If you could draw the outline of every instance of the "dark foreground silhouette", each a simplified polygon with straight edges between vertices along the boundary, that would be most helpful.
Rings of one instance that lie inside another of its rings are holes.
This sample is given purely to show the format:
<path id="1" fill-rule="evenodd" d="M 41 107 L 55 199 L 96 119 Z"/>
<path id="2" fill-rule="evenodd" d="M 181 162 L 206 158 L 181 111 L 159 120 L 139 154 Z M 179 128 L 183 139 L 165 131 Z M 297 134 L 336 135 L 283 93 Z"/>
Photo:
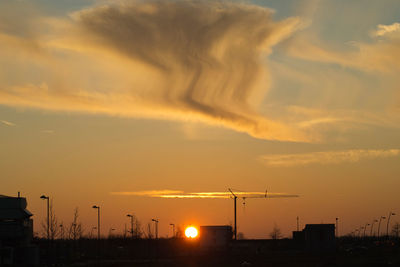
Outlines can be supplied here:
<path id="1" fill-rule="evenodd" d="M 398 239 L 385 239 L 379 240 L 372 238 L 368 239 L 346 238 L 339 239 L 335 251 L 306 251 L 290 239 L 272 240 L 244 240 L 232 241 L 227 247 L 210 249 L 199 246 L 197 240 L 177 239 L 134 239 L 113 238 L 100 240 L 92 239 L 68 240 L 58 240 L 50 241 L 43 239 L 38 239 L 34 241 L 40 248 L 40 266 L 190 266 L 304 266 L 400 266 L 400 244 Z"/>

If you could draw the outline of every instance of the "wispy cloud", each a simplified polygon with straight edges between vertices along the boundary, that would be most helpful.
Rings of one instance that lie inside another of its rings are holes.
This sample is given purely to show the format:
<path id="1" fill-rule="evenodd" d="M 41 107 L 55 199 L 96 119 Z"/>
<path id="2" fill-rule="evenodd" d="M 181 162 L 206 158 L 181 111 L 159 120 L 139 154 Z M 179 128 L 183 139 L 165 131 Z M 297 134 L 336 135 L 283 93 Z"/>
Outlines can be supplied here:
<path id="1" fill-rule="evenodd" d="M 183 191 L 175 190 L 149 190 L 145 191 L 132 191 L 114 192 L 109 193 L 113 195 L 117 195 L 130 196 L 128 195 L 137 196 L 155 196 L 173 194 L 178 194 L 183 193 Z"/>
<path id="2" fill-rule="evenodd" d="M 381 24 L 377 26 L 377 30 L 372 34 L 379 37 L 386 36 L 389 34 L 398 33 L 400 33 L 400 23 L 394 23 L 390 25 L 383 25 Z"/>
<path id="3" fill-rule="evenodd" d="M 8 126 L 15 126 L 17 125 L 13 123 L 5 120 L 0 120 L 0 122 Z"/>
<path id="4" fill-rule="evenodd" d="M 353 41 L 349 42 L 349 49 L 333 49 L 326 43 L 315 36 L 302 35 L 293 38 L 289 45 L 286 46 L 286 51 L 292 56 L 306 60 L 313 61 L 331 63 L 362 70 L 370 72 L 397 73 L 400 68 L 400 49 L 398 43 L 400 39 L 400 23 L 394 23 L 390 25 L 377 25 L 377 29 L 370 34 L 373 39 L 369 42 L 361 42 Z"/>
<path id="5" fill-rule="evenodd" d="M 176 190 L 155 190 L 151 191 L 117 192 L 109 193 L 113 195 L 138 196 L 143 196 L 159 198 L 193 198 L 222 199 L 231 198 L 232 194 L 229 192 L 196 192 L 186 193 L 182 191 Z M 242 198 L 283 198 L 298 197 L 298 195 L 292 194 L 281 193 L 253 192 L 247 192 L 235 191 L 233 192 L 237 197 Z"/>
<path id="6" fill-rule="evenodd" d="M 298 165 L 319 164 L 334 164 L 345 163 L 349 162 L 352 163 L 357 162 L 363 160 L 381 158 L 394 157 L 400 155 L 400 149 L 391 149 L 387 150 L 357 150 L 335 151 L 316 152 L 300 154 L 288 154 L 266 155 L 260 156 L 260 160 L 265 164 L 271 166 L 294 166 Z"/>

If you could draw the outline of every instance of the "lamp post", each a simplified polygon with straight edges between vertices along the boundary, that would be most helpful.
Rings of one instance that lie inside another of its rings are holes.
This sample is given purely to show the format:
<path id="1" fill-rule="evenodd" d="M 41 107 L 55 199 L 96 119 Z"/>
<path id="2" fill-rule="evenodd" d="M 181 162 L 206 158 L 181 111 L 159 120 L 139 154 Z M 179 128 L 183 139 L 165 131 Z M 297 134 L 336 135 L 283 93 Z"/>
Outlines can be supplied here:
<path id="1" fill-rule="evenodd" d="M 173 234 L 173 238 L 175 238 L 175 224 L 171 223 L 170 222 L 170 226 L 172 226 Z"/>
<path id="2" fill-rule="evenodd" d="M 297 221 L 297 231 L 299 231 L 299 217 L 298 215 L 296 219 Z"/>
<path id="3" fill-rule="evenodd" d="M 93 205 L 92 208 L 97 209 L 98 213 L 98 224 L 97 228 L 98 232 L 98 240 L 100 240 L 100 207 L 95 205 Z"/>
<path id="4" fill-rule="evenodd" d="M 151 220 L 155 222 L 155 231 L 156 239 L 158 239 L 158 224 L 159 220 L 155 219 L 153 219 Z"/>
<path id="5" fill-rule="evenodd" d="M 374 219 L 372 222 L 371 226 L 370 235 L 372 238 L 373 231 L 373 227 L 375 222 L 378 222 L 378 220 Z"/>
<path id="6" fill-rule="evenodd" d="M 336 232 L 336 237 L 338 237 L 338 219 L 337 216 L 335 220 L 336 222 L 336 230 L 335 228 Z"/>
<path id="7" fill-rule="evenodd" d="M 382 216 L 381 216 L 379 221 L 378 228 L 378 234 L 377 234 L 379 238 L 380 234 L 380 229 L 381 221 L 382 219 L 386 219 L 386 217 Z"/>
<path id="8" fill-rule="evenodd" d="M 50 212 L 49 203 L 49 196 L 47 196 L 43 195 L 39 197 L 42 198 L 40 199 L 47 200 L 47 239 L 50 240 L 50 225 L 49 210 Z"/>
<path id="9" fill-rule="evenodd" d="M 134 236 L 133 226 L 134 224 L 134 216 L 130 214 L 127 214 L 127 217 L 130 217 L 131 221 L 131 237 L 133 240 Z"/>
<path id="10" fill-rule="evenodd" d="M 61 239 L 64 240 L 64 228 L 63 224 L 60 224 L 59 226 L 61 229 Z"/>
<path id="11" fill-rule="evenodd" d="M 367 226 L 371 225 L 368 223 L 367 223 L 364 228 L 364 237 L 366 237 L 366 232 Z"/>
<path id="12" fill-rule="evenodd" d="M 387 224 L 387 235 L 389 238 L 389 231 L 388 233 L 389 229 L 390 219 L 392 215 L 397 215 L 391 211 L 389 213 Z"/>
<path id="13" fill-rule="evenodd" d="M 113 237 L 113 233 L 112 235 L 113 231 L 117 230 L 114 228 L 110 228 L 109 233 L 109 237 L 107 238 L 111 239 Z"/>

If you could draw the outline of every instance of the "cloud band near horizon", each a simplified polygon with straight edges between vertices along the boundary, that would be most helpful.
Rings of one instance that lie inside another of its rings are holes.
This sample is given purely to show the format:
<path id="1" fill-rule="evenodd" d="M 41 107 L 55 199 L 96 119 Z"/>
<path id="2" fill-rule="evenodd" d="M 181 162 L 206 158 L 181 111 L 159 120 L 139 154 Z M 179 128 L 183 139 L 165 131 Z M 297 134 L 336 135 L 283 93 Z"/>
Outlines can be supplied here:
<path id="1" fill-rule="evenodd" d="M 150 191 L 136 191 L 114 192 L 110 192 L 111 195 L 130 196 L 141 196 L 157 198 L 188 198 L 192 199 L 196 198 L 205 199 L 223 199 L 232 198 L 232 192 L 193 192 L 185 193 L 184 191 L 174 190 L 152 190 Z M 235 191 L 233 192 L 237 197 L 242 198 L 286 198 L 299 197 L 299 195 L 293 194 L 280 193 L 258 192 L 247 192 Z"/>
<path id="2" fill-rule="evenodd" d="M 287 154 L 265 155 L 259 156 L 262 163 L 268 166 L 293 166 L 315 164 L 329 164 L 352 163 L 358 162 L 364 160 L 382 158 L 395 157 L 400 155 L 400 149 L 390 149 L 386 150 L 354 150 L 334 151 L 314 152 L 310 153 L 294 154 Z"/>

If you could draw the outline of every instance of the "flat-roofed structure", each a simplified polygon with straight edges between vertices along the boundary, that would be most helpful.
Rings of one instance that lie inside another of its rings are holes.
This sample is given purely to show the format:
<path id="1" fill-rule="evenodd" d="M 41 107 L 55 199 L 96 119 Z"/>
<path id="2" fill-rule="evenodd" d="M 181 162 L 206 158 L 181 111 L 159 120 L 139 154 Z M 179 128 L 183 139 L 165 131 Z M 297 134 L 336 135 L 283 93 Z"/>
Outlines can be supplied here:
<path id="1" fill-rule="evenodd" d="M 231 226 L 222 225 L 220 226 L 200 226 L 200 230 L 199 235 L 200 246 L 203 248 L 221 248 L 219 249 L 227 248 L 232 239 L 233 234 Z"/>
<path id="2" fill-rule="evenodd" d="M 299 247 L 300 246 L 306 250 L 315 251 L 330 251 L 335 250 L 336 246 L 335 233 L 335 224 L 306 224 L 305 228 L 301 231 L 293 231 L 293 239 Z"/>

